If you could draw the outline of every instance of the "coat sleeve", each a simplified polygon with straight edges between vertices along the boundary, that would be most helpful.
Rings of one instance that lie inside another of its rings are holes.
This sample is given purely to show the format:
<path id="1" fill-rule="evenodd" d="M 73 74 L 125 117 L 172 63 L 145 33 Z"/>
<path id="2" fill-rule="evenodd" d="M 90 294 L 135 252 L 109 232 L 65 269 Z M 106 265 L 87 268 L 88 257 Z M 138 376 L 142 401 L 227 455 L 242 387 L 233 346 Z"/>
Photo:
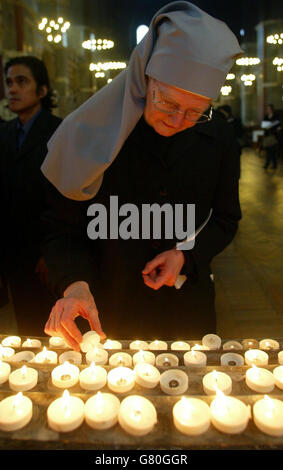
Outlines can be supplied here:
<path id="1" fill-rule="evenodd" d="M 203 276 L 207 276 L 210 270 L 210 264 L 213 258 L 222 251 L 233 239 L 237 231 L 238 223 L 241 218 L 241 211 L 239 199 L 239 193 L 240 159 L 239 155 L 231 137 L 227 129 L 224 139 L 222 136 L 221 141 L 217 143 L 221 157 L 217 184 L 215 189 L 211 206 L 213 210 L 212 215 L 208 223 L 198 235 L 195 240 L 195 244 L 192 250 L 183 251 L 185 258 L 185 263 L 183 271 L 195 282 Z"/>
<path id="2" fill-rule="evenodd" d="M 65 289 L 72 283 L 78 281 L 86 281 L 90 286 L 93 282 L 93 250 L 90 246 L 91 241 L 87 238 L 87 209 L 91 201 L 86 201 L 80 202 L 71 200 L 61 195 L 53 185 L 42 175 L 44 182 L 45 206 L 41 219 L 42 237 L 42 253 L 47 265 L 49 277 L 49 287 L 54 294 L 61 297 Z"/>

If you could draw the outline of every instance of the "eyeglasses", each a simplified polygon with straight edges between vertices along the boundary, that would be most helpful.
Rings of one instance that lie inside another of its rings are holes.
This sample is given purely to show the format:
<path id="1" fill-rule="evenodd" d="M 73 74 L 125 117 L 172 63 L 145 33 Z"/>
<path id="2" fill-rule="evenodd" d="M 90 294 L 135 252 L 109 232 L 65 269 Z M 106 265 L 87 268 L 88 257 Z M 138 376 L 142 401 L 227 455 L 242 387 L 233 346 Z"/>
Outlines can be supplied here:
<path id="1" fill-rule="evenodd" d="M 182 114 L 187 121 L 191 122 L 200 123 L 204 123 L 212 120 L 213 111 L 211 104 L 209 108 L 208 114 L 202 113 L 197 112 L 193 110 L 189 110 L 183 111 L 179 110 L 177 106 L 172 103 L 166 101 L 156 100 L 155 95 L 155 90 L 153 87 L 152 98 L 152 102 L 155 106 L 157 110 L 164 113 L 169 115 L 178 114 Z"/>

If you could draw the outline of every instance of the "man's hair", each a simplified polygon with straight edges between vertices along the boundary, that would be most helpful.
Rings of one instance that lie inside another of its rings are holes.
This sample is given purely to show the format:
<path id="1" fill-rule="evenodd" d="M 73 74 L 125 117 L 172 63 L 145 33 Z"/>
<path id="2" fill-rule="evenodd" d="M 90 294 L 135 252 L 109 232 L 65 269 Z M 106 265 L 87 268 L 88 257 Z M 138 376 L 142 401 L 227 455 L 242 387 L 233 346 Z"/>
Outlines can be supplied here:
<path id="1" fill-rule="evenodd" d="M 8 70 L 11 66 L 18 65 L 23 65 L 28 67 L 37 85 L 37 94 L 42 86 L 46 86 L 48 90 L 46 96 L 41 99 L 41 103 L 43 107 L 49 111 L 57 106 L 54 102 L 54 95 L 50 85 L 50 83 L 47 69 L 43 61 L 33 56 L 21 56 L 9 60 L 5 65 L 4 70 L 5 76 L 7 76 Z"/>

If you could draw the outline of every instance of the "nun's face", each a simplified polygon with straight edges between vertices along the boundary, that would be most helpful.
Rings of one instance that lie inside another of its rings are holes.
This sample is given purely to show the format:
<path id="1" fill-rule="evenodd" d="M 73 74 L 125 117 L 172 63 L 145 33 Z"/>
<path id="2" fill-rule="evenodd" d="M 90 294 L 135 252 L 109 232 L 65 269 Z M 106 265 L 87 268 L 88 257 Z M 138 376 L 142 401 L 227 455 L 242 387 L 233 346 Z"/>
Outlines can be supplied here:
<path id="1" fill-rule="evenodd" d="M 207 110 L 211 103 L 211 99 L 172 86 L 156 80 L 149 77 L 146 100 L 146 104 L 144 110 L 144 117 L 147 123 L 154 128 L 157 133 L 163 136 L 170 137 L 177 133 L 194 126 L 198 117 Z M 181 112 L 164 113 L 161 109 L 170 109 L 181 111 Z M 190 114 L 194 120 L 190 121 L 184 116 Z M 158 102 L 157 104 L 153 102 Z"/>

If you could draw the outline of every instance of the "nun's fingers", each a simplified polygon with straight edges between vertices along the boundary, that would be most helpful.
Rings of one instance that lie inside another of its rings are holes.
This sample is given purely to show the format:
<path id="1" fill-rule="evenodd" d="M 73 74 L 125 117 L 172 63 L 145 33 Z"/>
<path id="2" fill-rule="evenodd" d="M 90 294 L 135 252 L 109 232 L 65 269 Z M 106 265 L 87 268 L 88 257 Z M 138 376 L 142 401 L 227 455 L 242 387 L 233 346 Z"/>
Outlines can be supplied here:
<path id="1" fill-rule="evenodd" d="M 54 336 L 56 335 L 56 321 L 55 319 L 56 315 L 56 311 L 58 307 L 56 302 L 51 311 L 48 319 L 45 325 L 44 330 L 44 331 L 47 335 Z"/>
<path id="2" fill-rule="evenodd" d="M 62 299 L 61 309 L 60 310 L 55 317 L 56 325 L 55 324 L 56 331 L 58 336 L 62 336 L 70 347 L 76 351 L 80 351 L 80 347 L 79 343 L 82 337 L 80 332 L 76 326 L 74 320 L 78 315 L 76 307 L 74 305 L 70 305 L 70 302 Z M 76 330 L 76 335 L 77 339 L 75 339 L 73 335 L 68 330 L 68 323 L 66 319 L 70 318 L 70 320 L 73 324 Z"/>

